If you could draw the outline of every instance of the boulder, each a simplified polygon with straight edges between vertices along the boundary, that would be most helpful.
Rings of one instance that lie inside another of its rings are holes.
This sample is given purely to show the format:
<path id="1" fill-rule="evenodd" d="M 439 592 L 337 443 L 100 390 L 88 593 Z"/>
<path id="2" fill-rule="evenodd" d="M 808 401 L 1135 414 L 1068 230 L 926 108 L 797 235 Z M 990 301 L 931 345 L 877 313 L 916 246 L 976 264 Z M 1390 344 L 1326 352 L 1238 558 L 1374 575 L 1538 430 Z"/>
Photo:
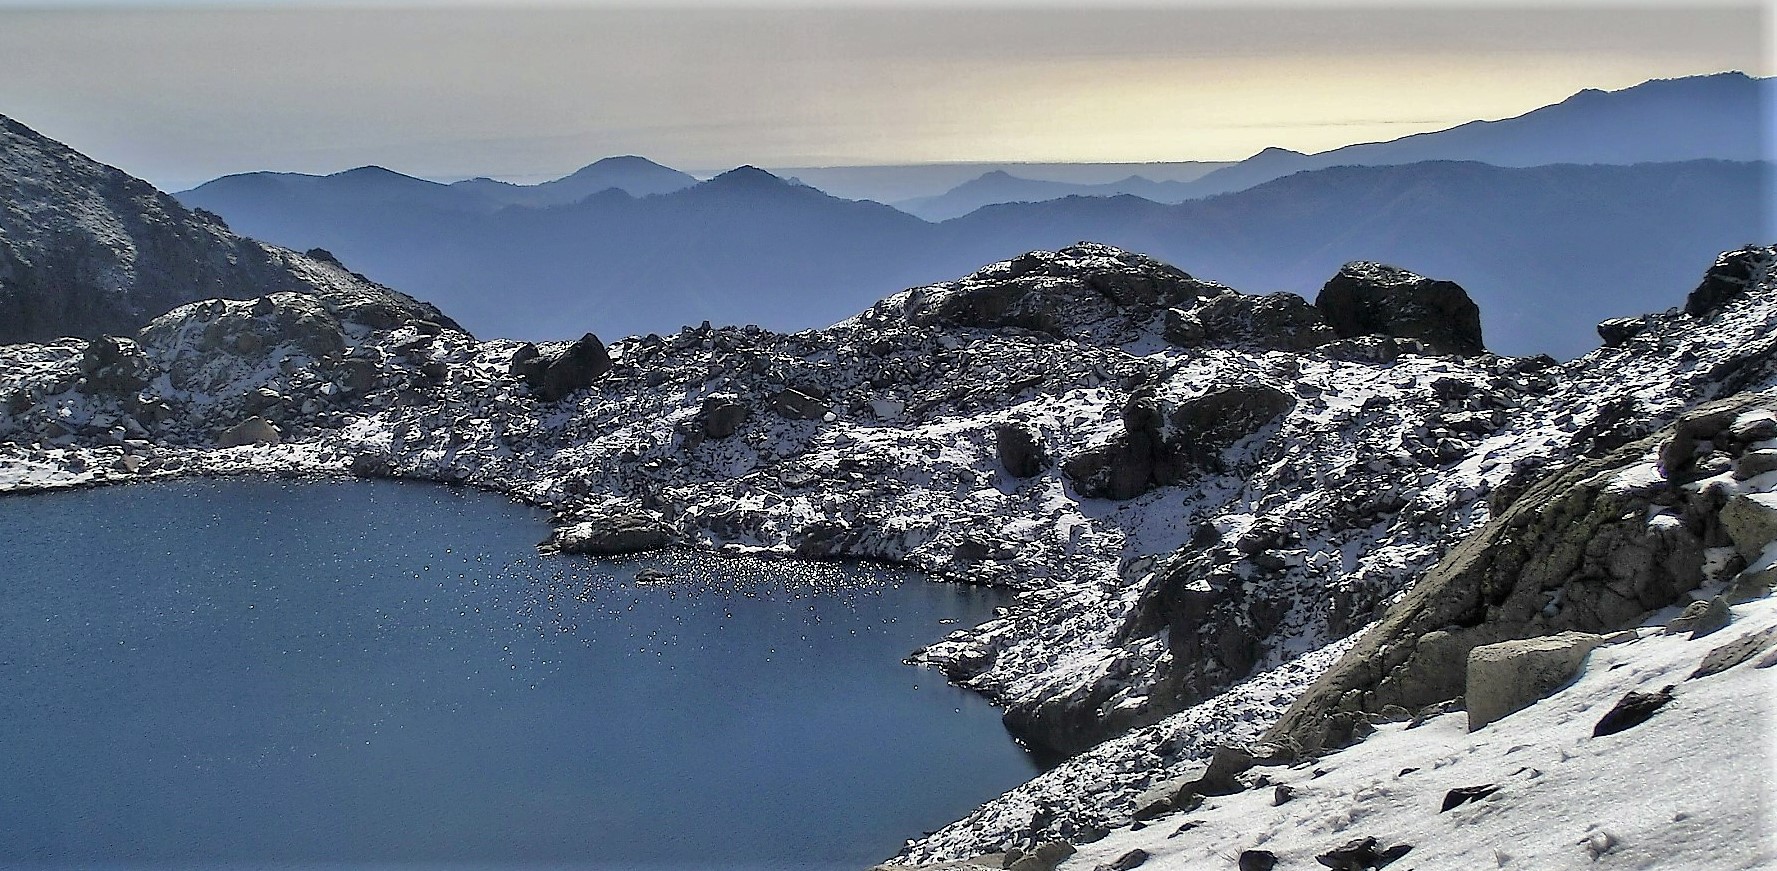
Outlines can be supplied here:
<path id="1" fill-rule="evenodd" d="M 1725 627 L 1732 619 L 1731 610 L 1726 600 L 1721 596 L 1716 596 L 1706 600 L 1693 602 L 1677 617 L 1667 623 L 1663 630 L 1664 634 L 1680 634 L 1689 633 L 1691 638 L 1699 638 Z"/>
<path id="2" fill-rule="evenodd" d="M 1442 813 L 1464 804 L 1478 801 L 1499 791 L 1500 787 L 1495 784 L 1483 784 L 1474 786 L 1454 788 L 1448 791 L 1443 800 L 1439 812 Z"/>
<path id="3" fill-rule="evenodd" d="M 770 406 L 779 415 L 792 420 L 807 420 L 816 421 L 823 420 L 831 410 L 825 402 L 800 390 L 793 388 L 784 388 L 771 397 Z"/>
<path id="4" fill-rule="evenodd" d="M 673 532 L 658 516 L 640 511 L 628 512 L 614 511 L 600 514 L 590 519 L 558 528 L 551 539 L 553 546 L 560 553 L 598 555 L 617 555 L 655 550 L 671 544 L 675 538 Z"/>
<path id="5" fill-rule="evenodd" d="M 705 436 L 712 439 L 725 439 L 734 435 L 750 416 L 750 410 L 733 395 L 719 394 L 706 397 L 701 406 L 699 414 L 699 424 Z"/>
<path id="6" fill-rule="evenodd" d="M 1777 540 L 1777 493 L 1734 494 L 1719 512 L 1722 526 L 1739 554 L 1749 562 L 1757 559 L 1772 542 Z"/>
<path id="7" fill-rule="evenodd" d="M 1409 852 L 1412 847 L 1402 844 L 1378 850 L 1378 839 L 1370 836 L 1349 842 L 1339 847 L 1316 856 L 1317 863 L 1337 871 L 1368 871 L 1384 867 Z"/>
<path id="8" fill-rule="evenodd" d="M 546 353 L 528 343 L 514 352 L 510 368 L 511 374 L 524 380 L 536 397 L 545 402 L 554 402 L 591 385 L 611 369 L 612 362 L 604 344 L 595 334 L 588 333 L 565 348 Z"/>
<path id="9" fill-rule="evenodd" d="M 1124 853 L 1112 862 L 1101 866 L 1102 871 L 1130 871 L 1145 864 L 1151 857 L 1147 851 L 1137 848 Z"/>
<path id="10" fill-rule="evenodd" d="M 107 336 L 99 336 L 85 344 L 78 366 L 82 377 L 80 391 L 91 394 L 130 395 L 149 385 L 154 373 L 153 367 L 139 346 L 133 340 Z"/>
<path id="11" fill-rule="evenodd" d="M 1008 871 L 1052 871 L 1064 861 L 1076 852 L 1074 846 L 1062 841 L 1049 841 L 1038 845 L 1006 866 Z"/>
<path id="12" fill-rule="evenodd" d="M 218 447 L 225 448 L 256 444 L 280 444 L 283 435 L 278 428 L 263 417 L 254 416 L 232 426 L 222 432 L 217 439 Z"/>
<path id="13" fill-rule="evenodd" d="M 1237 865 L 1238 871 L 1272 871 L 1277 866 L 1278 860 L 1276 855 L 1269 851 L 1256 849 L 1242 851 L 1237 858 Z"/>
<path id="14" fill-rule="evenodd" d="M 996 456 L 1003 468 L 1015 478 L 1027 478 L 1037 475 L 1050 465 L 1050 460 L 1037 436 L 1026 427 L 1016 424 L 1006 423 L 995 426 L 994 431 Z"/>
<path id="15" fill-rule="evenodd" d="M 1736 461 L 1734 469 L 1734 476 L 1736 480 L 1749 480 L 1769 472 L 1777 471 L 1777 450 L 1771 449 L 1764 449 L 1746 453 Z"/>
<path id="16" fill-rule="evenodd" d="M 1777 645 L 1777 627 L 1767 627 L 1761 630 L 1747 633 L 1732 641 L 1710 651 L 1687 679 L 1699 679 L 1717 674 L 1751 660 L 1756 656 Z"/>
<path id="17" fill-rule="evenodd" d="M 1169 311 L 1164 333 L 1168 340 L 1183 346 L 1200 344 L 1235 345 L 1277 350 L 1304 351 L 1339 338 L 1327 324 L 1321 312 L 1301 297 L 1286 291 L 1265 295 L 1229 294 L 1212 299 L 1189 314 Z"/>
<path id="18" fill-rule="evenodd" d="M 1752 247 L 1722 253 L 1706 273 L 1701 283 L 1688 295 L 1685 306 L 1685 314 L 1700 318 L 1719 310 L 1744 294 L 1748 287 L 1756 283 L 1760 276 L 1769 271 L 1773 262 L 1773 248 Z"/>
<path id="19" fill-rule="evenodd" d="M 1674 700 L 1673 692 L 1674 686 L 1669 685 L 1654 693 L 1629 692 L 1598 721 L 1593 731 L 1593 737 L 1601 737 L 1622 732 L 1646 722 L 1658 710 Z"/>
<path id="20" fill-rule="evenodd" d="M 1190 475 L 1223 471 L 1222 453 L 1239 441 L 1260 431 L 1294 406 L 1293 397 L 1264 384 L 1243 384 L 1218 388 L 1167 408 L 1149 392 L 1138 389 L 1121 412 L 1124 431 L 1107 443 L 1070 458 L 1062 467 L 1082 496 L 1122 500 L 1133 498 L 1158 487 L 1175 485 Z"/>
<path id="21" fill-rule="evenodd" d="M 1649 325 L 1649 319 L 1644 316 L 1609 319 L 1599 323 L 1596 328 L 1604 347 L 1618 347 L 1630 339 L 1646 331 Z"/>
<path id="22" fill-rule="evenodd" d="M 1739 412 L 1732 408 L 1721 408 L 1705 413 L 1692 413 L 1674 425 L 1672 435 L 1659 446 L 1658 467 L 1664 477 L 1675 484 L 1688 483 L 1713 473 L 1698 468 L 1698 460 L 1709 452 L 1702 450 L 1704 443 L 1712 444 L 1739 418 Z"/>
<path id="23" fill-rule="evenodd" d="M 1397 267 L 1371 262 L 1355 262 L 1346 264 L 1321 290 L 1314 303 L 1338 338 L 1345 339 L 1369 334 L 1417 340 L 1428 353 L 1467 356 L 1484 353 L 1479 309 L 1459 284 L 1429 279 Z"/>
<path id="24" fill-rule="evenodd" d="M 1604 640 L 1600 635 L 1578 632 L 1564 632 L 1550 636 L 1509 641 L 1475 647 L 1468 653 L 1465 697 L 1469 715 L 1469 730 L 1473 731 L 1531 705 L 1567 683 L 1580 672 L 1588 654 Z"/>

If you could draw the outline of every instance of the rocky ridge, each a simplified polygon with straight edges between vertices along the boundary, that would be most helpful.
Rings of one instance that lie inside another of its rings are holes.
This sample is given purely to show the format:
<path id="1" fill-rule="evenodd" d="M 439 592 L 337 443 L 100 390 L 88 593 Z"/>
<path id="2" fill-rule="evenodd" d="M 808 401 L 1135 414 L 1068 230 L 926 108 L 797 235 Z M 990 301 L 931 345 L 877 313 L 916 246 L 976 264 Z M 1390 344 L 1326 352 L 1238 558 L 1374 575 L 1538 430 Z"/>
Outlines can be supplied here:
<path id="1" fill-rule="evenodd" d="M 1639 331 L 1572 364 L 1478 353 L 1433 355 L 1426 344 L 1453 341 L 1409 323 L 1343 339 L 1331 324 L 1338 301 L 1242 295 L 1132 253 L 1085 244 L 990 265 L 963 279 L 901 293 L 830 329 L 792 334 L 705 326 L 674 335 L 540 345 L 476 340 L 413 308 L 292 294 L 188 304 L 157 319 L 134 336 L 0 347 L 0 487 L 15 490 L 192 473 L 360 474 L 458 482 L 494 489 L 555 510 L 562 550 L 591 549 L 590 533 L 617 528 L 606 540 L 675 543 L 727 552 L 891 561 L 964 582 L 999 584 L 1024 591 L 1001 618 L 942 639 L 914 656 L 1005 707 L 1007 726 L 1037 751 L 1065 763 L 904 851 L 902 861 L 951 860 L 1057 840 L 1086 841 L 1135 818 L 1145 795 L 1224 743 L 1259 738 L 1365 625 L 1459 541 L 1549 473 L 1631 444 L 1701 401 L 1772 386 L 1777 320 L 1768 248 L 1729 253 L 1705 283 L 1750 262 L 1734 293 L 1702 311 L 1647 315 Z M 1388 272 L 1387 287 L 1423 287 L 1421 278 Z"/>
<path id="2" fill-rule="evenodd" d="M 89 158 L 5 116 L 0 116 L 0 342 L 46 341 L 58 337 L 132 333 L 153 318 L 181 304 L 208 298 L 250 299 L 280 290 L 332 296 L 341 305 L 348 298 L 373 298 L 422 312 L 424 318 L 454 326 L 437 309 L 385 288 L 347 270 L 323 250 L 300 254 L 237 236 L 215 214 L 187 208 L 149 184 Z"/>

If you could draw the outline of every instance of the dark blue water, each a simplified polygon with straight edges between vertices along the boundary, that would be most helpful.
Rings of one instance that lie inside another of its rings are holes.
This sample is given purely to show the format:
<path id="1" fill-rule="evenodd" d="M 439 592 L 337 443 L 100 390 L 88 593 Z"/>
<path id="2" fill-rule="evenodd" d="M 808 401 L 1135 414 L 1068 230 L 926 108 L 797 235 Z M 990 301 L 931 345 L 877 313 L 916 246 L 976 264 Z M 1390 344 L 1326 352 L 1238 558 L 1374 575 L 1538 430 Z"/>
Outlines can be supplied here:
<path id="1" fill-rule="evenodd" d="M 994 595 L 869 568 L 681 557 L 622 562 L 538 557 L 543 515 L 486 494 L 418 485 L 237 480 L 180 482 L 0 499 L 0 864 L 20 866 L 211 867 L 405 866 L 663 868 L 859 868 L 893 853 L 902 839 L 939 826 L 1035 772 L 987 704 L 900 658 L 953 627 L 989 616 Z M 672 584 L 637 584 L 643 567 L 678 573 Z"/>

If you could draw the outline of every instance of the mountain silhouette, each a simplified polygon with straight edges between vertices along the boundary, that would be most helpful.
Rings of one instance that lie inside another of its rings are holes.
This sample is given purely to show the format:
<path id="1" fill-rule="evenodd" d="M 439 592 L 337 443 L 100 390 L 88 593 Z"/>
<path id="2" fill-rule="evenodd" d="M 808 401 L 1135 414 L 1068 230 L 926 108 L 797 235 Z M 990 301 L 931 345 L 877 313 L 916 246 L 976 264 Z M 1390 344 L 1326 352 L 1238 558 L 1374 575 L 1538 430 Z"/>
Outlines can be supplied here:
<path id="1" fill-rule="evenodd" d="M 1731 72 L 1648 82 L 1618 91 L 1584 90 L 1556 104 L 1503 120 L 1470 122 L 1451 128 L 1382 142 L 1357 144 L 1311 155 L 1274 147 L 1190 181 L 1152 181 L 1139 177 L 1111 184 L 1085 185 L 1033 181 L 991 172 L 937 195 L 896 202 L 896 206 L 930 220 L 945 220 L 990 204 L 1050 200 L 1072 195 L 1095 196 L 1131 194 L 1167 204 L 1241 190 L 1294 173 L 1343 165 L 1395 165 L 1436 160 L 1477 161 L 1499 166 L 1522 167 L 1562 163 L 1623 165 L 1705 159 L 1756 161 L 1767 158 L 1762 120 L 1776 95 L 1772 81 Z"/>
<path id="2" fill-rule="evenodd" d="M 1169 205 L 1132 196 L 1085 197 L 993 206 L 936 225 L 874 202 L 843 200 L 747 166 L 675 192 L 639 198 L 611 189 L 566 206 L 475 211 L 409 207 L 356 208 L 316 199 L 238 209 L 188 192 L 186 201 L 222 212 L 238 230 L 296 248 L 323 247 L 372 277 L 436 302 L 477 333 L 532 339 L 667 332 L 705 320 L 790 330 L 817 327 L 842 319 L 905 287 L 944 279 L 1023 252 L 1091 239 L 1150 254 L 1251 293 L 1287 290 L 1310 297 L 1346 260 L 1380 260 L 1464 284 L 1486 312 L 1488 345 L 1509 353 L 1579 354 L 1597 320 L 1660 308 L 1673 287 L 1690 280 L 1720 251 L 1771 235 L 1761 191 L 1768 190 L 1769 166 L 1760 162 L 1695 161 L 1631 166 L 1498 167 L 1476 162 L 1430 162 L 1397 166 L 1341 167 L 1298 173 L 1242 192 Z"/>

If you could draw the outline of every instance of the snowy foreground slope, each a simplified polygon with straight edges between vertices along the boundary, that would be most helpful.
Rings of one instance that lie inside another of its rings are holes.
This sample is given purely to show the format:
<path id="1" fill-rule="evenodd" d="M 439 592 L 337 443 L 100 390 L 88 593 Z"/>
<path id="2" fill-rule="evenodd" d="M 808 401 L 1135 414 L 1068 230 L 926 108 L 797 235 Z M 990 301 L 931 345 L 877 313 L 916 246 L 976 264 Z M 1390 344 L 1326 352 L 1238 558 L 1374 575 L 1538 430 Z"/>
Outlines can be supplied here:
<path id="1" fill-rule="evenodd" d="M 1143 869 L 1230 869 L 1252 850 L 1269 853 L 1279 868 L 1319 868 L 1316 857 L 1365 838 L 1377 838 L 1376 851 L 1405 844 L 1412 849 L 1388 867 L 1407 869 L 1555 869 L 1606 868 L 1759 869 L 1777 865 L 1772 837 L 1773 720 L 1777 686 L 1777 603 L 1768 598 L 1734 607 L 1730 626 L 1698 639 L 1640 628 L 1634 639 L 1594 650 L 1576 682 L 1543 701 L 1470 733 L 1465 711 L 1438 714 L 1416 723 L 1381 724 L 1376 734 L 1352 748 L 1296 765 L 1253 769 L 1256 787 L 1126 828 L 1083 847 L 1060 868 L 1093 869 L 1146 853 Z M 1675 698 L 1644 723 L 1619 733 L 1593 737 L 1596 723 L 1629 692 L 1655 693 L 1673 685 Z M 1758 644 L 1749 658 L 1717 674 L 1695 675 L 1711 652 Z M 1492 789 L 1476 800 L 1441 810 L 1452 790 Z"/>
<path id="2" fill-rule="evenodd" d="M 1462 539 L 1547 476 L 1638 442 L 1701 402 L 1777 386 L 1777 299 L 1770 248 L 1729 252 L 1680 309 L 1606 327 L 1606 347 L 1570 364 L 1485 353 L 1468 298 L 1455 286 L 1364 263 L 1342 270 L 1315 306 L 1291 295 L 1245 296 L 1129 252 L 1088 244 L 992 264 L 958 281 L 907 291 L 827 330 L 781 335 L 753 328 L 693 328 L 674 335 L 544 345 L 478 340 L 417 314 L 353 306 L 348 298 L 282 293 L 250 301 L 211 300 L 178 307 L 132 337 L 0 347 L 0 490 L 25 490 L 191 474 L 271 473 L 392 476 L 484 486 L 555 511 L 554 548 L 595 553 L 677 544 L 726 552 L 888 560 L 962 582 L 998 584 L 1025 591 L 1003 617 L 942 639 L 913 655 L 1005 707 L 1007 726 L 1035 750 L 1067 762 L 903 851 L 901 862 L 953 861 L 1057 840 L 1086 844 L 1128 825 L 1153 789 L 1223 744 L 1258 741 L 1326 673 L 1362 630 Z M 1346 730 L 1373 688 L 1353 678 Z"/>

